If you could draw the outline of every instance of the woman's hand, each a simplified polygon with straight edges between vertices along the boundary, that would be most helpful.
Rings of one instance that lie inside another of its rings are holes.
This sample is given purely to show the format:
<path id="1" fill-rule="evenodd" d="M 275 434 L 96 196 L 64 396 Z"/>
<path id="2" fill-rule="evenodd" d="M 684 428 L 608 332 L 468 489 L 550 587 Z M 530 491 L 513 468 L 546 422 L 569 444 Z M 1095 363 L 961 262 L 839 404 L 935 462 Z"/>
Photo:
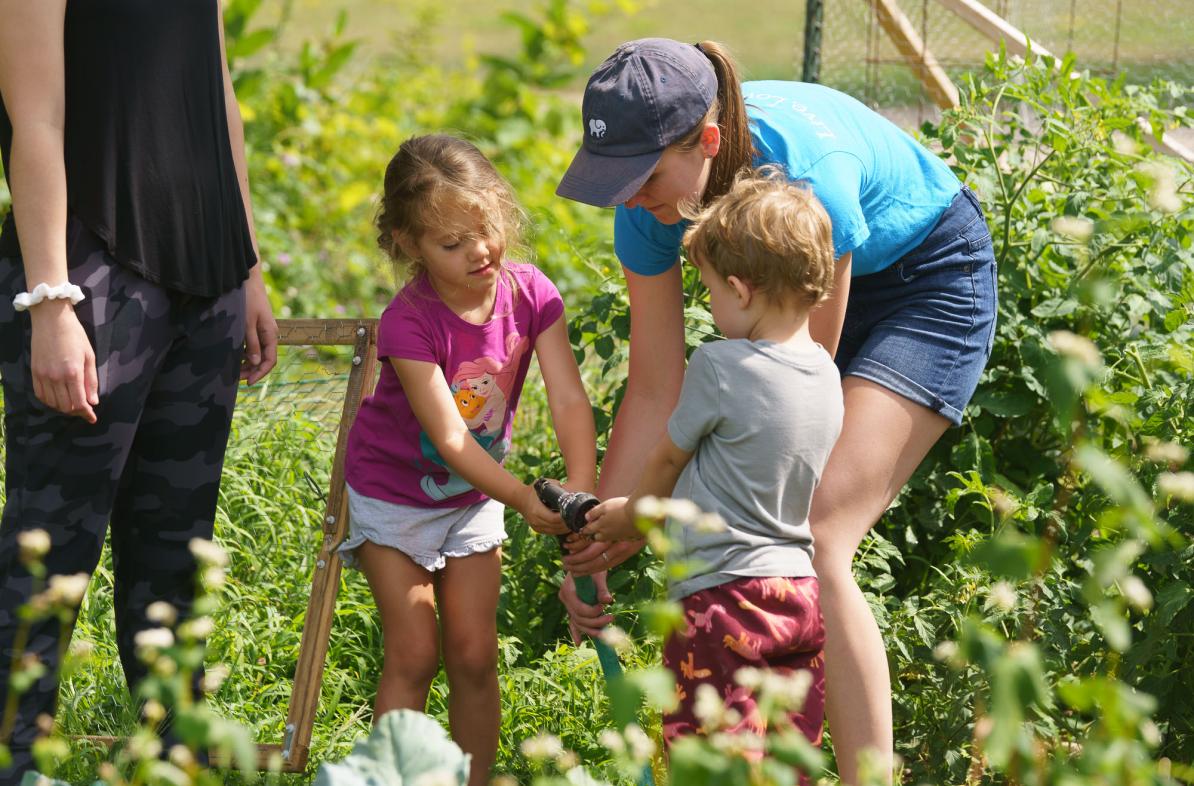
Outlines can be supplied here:
<path id="1" fill-rule="evenodd" d="M 565 569 L 576 575 L 597 575 L 620 564 L 641 549 L 646 541 L 640 540 L 630 540 L 611 544 L 601 543 L 594 543 L 576 552 L 563 556 L 562 563 Z"/>
<path id="2" fill-rule="evenodd" d="M 250 386 L 260 380 L 275 367 L 277 360 L 278 330 L 258 263 L 251 270 L 249 279 L 245 282 L 246 306 L 245 353 L 240 378 L 247 381 Z"/>
<path id="3" fill-rule="evenodd" d="M 595 541 L 604 542 L 632 540 L 641 538 L 628 505 L 628 497 L 615 497 L 600 503 L 587 513 L 586 518 L 589 523 L 581 530 L 581 534 L 591 537 Z"/>
<path id="4" fill-rule="evenodd" d="M 46 300 L 29 308 L 31 319 L 31 369 L 34 394 L 45 405 L 62 413 L 79 417 L 93 424 L 98 421 L 93 408 L 99 404 L 96 359 L 92 345 L 69 300 Z"/>
<path id="5" fill-rule="evenodd" d="M 523 488 L 517 509 L 533 530 L 541 534 L 550 535 L 559 535 L 569 533 L 568 529 L 559 513 L 552 511 L 542 503 L 532 485 L 526 484 Z"/>
<path id="6" fill-rule="evenodd" d="M 613 621 L 613 615 L 605 613 L 604 608 L 606 604 L 612 603 L 613 599 L 607 587 L 606 574 L 602 572 L 592 576 L 597 593 L 598 605 L 591 605 L 581 601 L 577 594 L 573 576 L 568 573 L 558 594 L 560 600 L 566 608 L 569 616 L 569 628 L 574 644 L 580 645 L 581 635 L 599 636 L 603 628 Z"/>

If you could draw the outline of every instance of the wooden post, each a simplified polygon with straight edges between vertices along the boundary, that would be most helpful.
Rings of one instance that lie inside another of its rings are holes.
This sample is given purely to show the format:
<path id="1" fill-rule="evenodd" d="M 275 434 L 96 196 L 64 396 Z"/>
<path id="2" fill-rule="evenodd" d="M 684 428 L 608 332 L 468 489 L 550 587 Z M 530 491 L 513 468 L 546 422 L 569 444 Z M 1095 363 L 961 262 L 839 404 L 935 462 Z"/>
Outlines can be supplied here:
<path id="1" fill-rule="evenodd" d="M 1008 51 L 1014 54 L 1026 55 L 1029 43 L 1026 35 L 1013 25 L 976 0 L 938 0 L 938 2 L 992 41 L 1004 41 Z M 1033 52 L 1041 56 L 1052 56 L 1052 53 L 1037 43 L 1032 41 Z"/>
<path id="2" fill-rule="evenodd" d="M 912 24 L 899 7 L 896 0 L 872 0 L 878 20 L 905 60 L 917 73 L 926 90 L 939 108 L 946 109 L 957 107 L 959 100 L 957 90 L 937 60 L 927 48 Z"/>

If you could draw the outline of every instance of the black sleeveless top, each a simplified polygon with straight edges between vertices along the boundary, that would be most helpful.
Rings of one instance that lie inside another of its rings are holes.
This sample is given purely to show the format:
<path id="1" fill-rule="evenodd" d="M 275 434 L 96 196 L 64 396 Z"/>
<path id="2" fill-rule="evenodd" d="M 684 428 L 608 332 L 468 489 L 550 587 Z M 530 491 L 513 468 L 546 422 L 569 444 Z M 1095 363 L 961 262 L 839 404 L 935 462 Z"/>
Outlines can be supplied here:
<path id="1" fill-rule="evenodd" d="M 245 280 L 255 259 L 229 141 L 219 38 L 218 0 L 67 0 L 65 24 L 65 163 L 69 212 L 97 235 L 116 261 L 168 289 L 201 296 L 214 296 L 233 290 Z M 0 233 L 0 257 L 20 256 L 16 227 L 10 212 Z M 12 125 L 0 100 L 0 150 L 7 175 L 12 142 Z"/>

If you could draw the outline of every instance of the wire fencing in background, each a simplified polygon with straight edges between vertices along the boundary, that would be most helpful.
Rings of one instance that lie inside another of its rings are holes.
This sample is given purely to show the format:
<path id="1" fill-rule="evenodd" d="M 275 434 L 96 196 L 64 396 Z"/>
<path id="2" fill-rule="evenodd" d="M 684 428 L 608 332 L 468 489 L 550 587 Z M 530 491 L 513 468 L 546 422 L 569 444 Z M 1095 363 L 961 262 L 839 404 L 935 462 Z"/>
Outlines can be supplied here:
<path id="1" fill-rule="evenodd" d="M 1147 82 L 1156 76 L 1194 84 L 1194 14 L 1188 0 L 988 0 L 986 6 L 1053 54 L 1076 53 L 1079 67 L 1101 76 L 1115 76 L 1123 72 L 1130 82 Z M 910 66 L 881 27 L 872 0 L 823 0 L 820 58 L 806 52 L 805 59 L 819 59 L 821 83 L 846 91 L 907 126 L 935 117 L 938 111 L 921 84 L 914 66 Z M 985 54 L 998 46 L 936 0 L 897 0 L 898 5 L 929 51 L 957 84 L 966 72 L 981 68 Z"/>

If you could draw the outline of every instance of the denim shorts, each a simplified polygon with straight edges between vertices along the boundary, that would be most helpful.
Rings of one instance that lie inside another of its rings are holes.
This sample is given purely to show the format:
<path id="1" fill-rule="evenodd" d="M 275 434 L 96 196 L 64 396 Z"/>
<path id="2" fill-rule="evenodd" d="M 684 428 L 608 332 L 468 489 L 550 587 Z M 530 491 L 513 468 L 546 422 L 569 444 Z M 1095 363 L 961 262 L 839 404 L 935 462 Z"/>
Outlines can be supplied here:
<path id="1" fill-rule="evenodd" d="M 964 185 L 925 240 L 916 248 L 885 269 L 852 279 L 840 343 L 835 360 L 843 377 L 851 375 L 870 380 L 944 416 L 955 425 L 960 425 L 964 408 L 973 394 L 992 349 L 997 308 L 996 271 L 990 232 L 976 196 Z"/>

